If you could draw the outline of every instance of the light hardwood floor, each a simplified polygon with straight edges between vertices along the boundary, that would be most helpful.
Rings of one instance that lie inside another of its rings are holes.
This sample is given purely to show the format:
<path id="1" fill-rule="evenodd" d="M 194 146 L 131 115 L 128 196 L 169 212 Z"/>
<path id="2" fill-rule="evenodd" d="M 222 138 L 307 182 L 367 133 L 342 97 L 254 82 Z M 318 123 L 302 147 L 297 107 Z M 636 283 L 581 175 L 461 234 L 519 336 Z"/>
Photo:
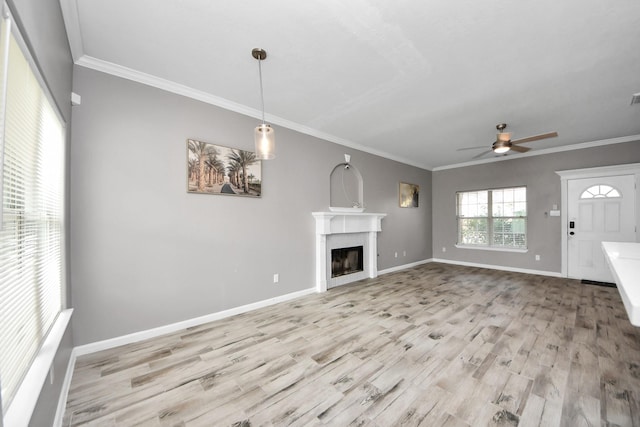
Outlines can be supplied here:
<path id="1" fill-rule="evenodd" d="M 75 365 L 63 426 L 265 426 L 288 425 L 373 426 L 412 425 L 437 426 L 640 426 L 640 331 L 629 323 L 617 289 L 584 285 L 572 280 L 433 263 L 345 286 L 145 341 L 80 357 Z"/>

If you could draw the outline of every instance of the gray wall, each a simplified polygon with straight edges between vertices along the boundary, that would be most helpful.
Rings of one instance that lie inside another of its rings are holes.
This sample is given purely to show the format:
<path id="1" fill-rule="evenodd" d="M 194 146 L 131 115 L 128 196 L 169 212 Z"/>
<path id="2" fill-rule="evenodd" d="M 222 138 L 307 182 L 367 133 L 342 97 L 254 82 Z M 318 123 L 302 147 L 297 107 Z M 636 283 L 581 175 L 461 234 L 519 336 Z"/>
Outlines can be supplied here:
<path id="1" fill-rule="evenodd" d="M 10 8 L 20 28 L 30 50 L 66 122 L 70 123 L 71 111 L 70 98 L 73 66 L 61 12 L 59 2 L 48 0 L 7 0 Z M 54 360 L 55 373 L 55 379 L 52 385 L 49 380 L 45 382 L 32 418 L 30 425 L 35 426 L 41 426 L 50 425 L 54 417 L 57 403 L 61 389 L 63 380 L 73 344 L 69 327 L 66 332 Z M 69 127 L 67 128 L 67 137 L 70 141 Z"/>
<path id="2" fill-rule="evenodd" d="M 556 203 L 560 208 L 561 200 L 560 178 L 555 171 L 640 162 L 640 141 L 599 147 L 510 160 L 473 166 L 437 171 L 433 172 L 433 254 L 435 258 L 501 266 L 561 273 L 561 228 L 560 217 L 544 216 Z M 515 253 L 456 248 L 457 233 L 455 192 L 482 189 L 509 187 L 511 186 L 527 186 L 528 206 L 528 253 Z M 535 254 L 541 255 L 541 261 L 535 261 Z M 446 252 L 442 252 L 442 247 L 446 247 Z"/>
<path id="3" fill-rule="evenodd" d="M 200 316 L 313 287 L 315 241 L 313 211 L 327 210 L 329 203 L 329 175 L 335 165 L 344 161 L 344 153 L 351 154 L 351 162 L 361 171 L 364 181 L 364 203 L 368 212 L 387 212 L 379 238 L 379 270 L 431 258 L 431 173 L 276 126 L 277 159 L 263 162 L 263 197 L 258 199 L 229 196 L 186 194 L 186 139 L 190 138 L 253 151 L 253 130 L 258 120 L 177 95 L 81 67 L 75 67 L 73 91 L 82 96 L 82 105 L 73 109 L 73 133 L 71 159 L 71 231 L 74 343 L 80 345 Z M 416 209 L 398 209 L 398 181 L 413 182 L 421 186 L 421 206 Z M 280 273 L 280 283 L 272 284 L 273 273 Z"/>

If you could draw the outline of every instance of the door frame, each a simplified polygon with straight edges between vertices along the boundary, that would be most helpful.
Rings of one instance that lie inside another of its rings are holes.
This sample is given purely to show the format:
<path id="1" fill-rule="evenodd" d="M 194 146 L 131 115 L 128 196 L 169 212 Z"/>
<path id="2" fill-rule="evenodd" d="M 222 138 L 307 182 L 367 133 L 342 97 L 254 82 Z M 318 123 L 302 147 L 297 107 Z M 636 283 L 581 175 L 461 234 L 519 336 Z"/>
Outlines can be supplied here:
<path id="1" fill-rule="evenodd" d="M 568 278 L 568 216 L 567 212 L 568 208 L 568 181 L 575 179 L 592 178 L 625 175 L 635 175 L 635 215 L 636 241 L 639 241 L 639 235 L 637 229 L 640 217 L 640 187 L 638 184 L 640 181 L 640 163 L 634 163 L 590 168 L 555 171 L 561 177 L 561 275 Z"/>

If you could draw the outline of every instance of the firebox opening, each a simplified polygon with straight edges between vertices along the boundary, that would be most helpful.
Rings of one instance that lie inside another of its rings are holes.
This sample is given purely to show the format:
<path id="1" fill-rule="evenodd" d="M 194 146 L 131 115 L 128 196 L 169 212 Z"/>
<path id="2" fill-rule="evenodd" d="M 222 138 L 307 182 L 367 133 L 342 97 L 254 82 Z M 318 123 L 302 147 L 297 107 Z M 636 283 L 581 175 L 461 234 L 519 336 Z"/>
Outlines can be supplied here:
<path id="1" fill-rule="evenodd" d="M 331 250 L 331 277 L 333 278 L 345 275 L 363 271 L 363 246 L 356 246 L 358 247 L 340 248 Z"/>

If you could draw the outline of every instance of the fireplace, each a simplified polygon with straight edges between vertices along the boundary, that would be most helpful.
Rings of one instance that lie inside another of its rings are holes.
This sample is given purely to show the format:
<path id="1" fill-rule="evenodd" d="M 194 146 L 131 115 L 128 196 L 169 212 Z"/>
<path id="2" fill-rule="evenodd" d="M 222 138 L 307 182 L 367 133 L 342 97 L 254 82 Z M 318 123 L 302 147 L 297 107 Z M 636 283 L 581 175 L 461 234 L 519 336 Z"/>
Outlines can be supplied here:
<path id="1" fill-rule="evenodd" d="M 331 288 L 367 278 L 377 278 L 377 233 L 381 231 L 381 220 L 387 215 L 378 213 L 346 212 L 313 212 L 316 222 L 316 288 L 319 293 Z M 337 255 L 342 258 L 342 268 L 347 271 L 338 272 L 339 262 L 336 262 L 334 272 L 334 250 L 345 250 L 348 254 Z M 348 253 L 360 247 L 356 255 Z M 345 259 L 349 265 L 348 269 L 344 269 Z"/>
<path id="2" fill-rule="evenodd" d="M 355 273 L 363 271 L 363 246 L 358 246 L 354 247 L 331 249 L 331 277 L 333 278 Z"/>

